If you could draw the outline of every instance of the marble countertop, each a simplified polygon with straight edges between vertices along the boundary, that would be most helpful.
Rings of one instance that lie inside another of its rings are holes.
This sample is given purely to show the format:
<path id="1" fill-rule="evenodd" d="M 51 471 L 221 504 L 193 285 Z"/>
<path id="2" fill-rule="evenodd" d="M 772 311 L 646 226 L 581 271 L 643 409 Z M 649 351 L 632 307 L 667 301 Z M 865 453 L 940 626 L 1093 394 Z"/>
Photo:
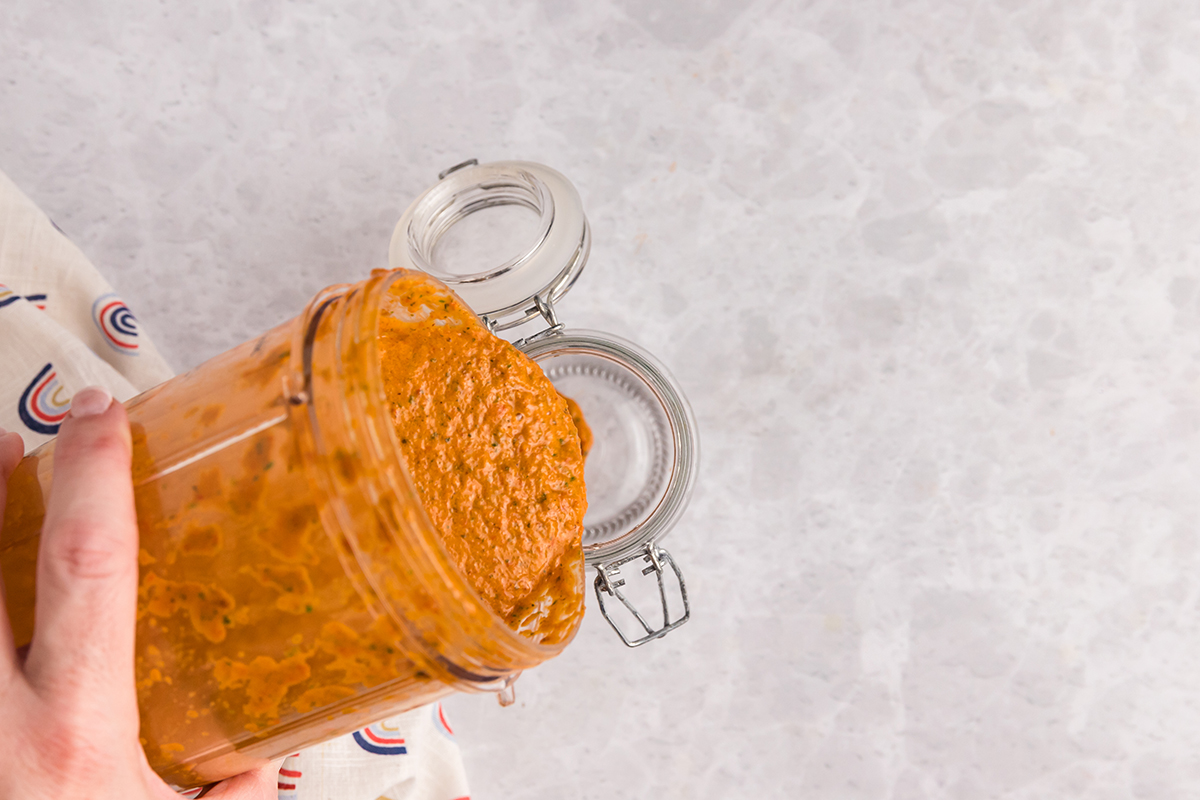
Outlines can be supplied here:
<path id="1" fill-rule="evenodd" d="M 610 330 L 655 351 L 686 387 L 701 427 L 703 462 L 691 507 L 666 542 L 688 576 L 694 620 L 662 641 L 629 652 L 593 612 L 567 654 L 520 679 L 515 707 L 500 709 L 492 697 L 459 697 L 448 704 L 478 800 L 574 798 L 1174 798 L 1200 794 L 1200 190 L 1200 9 L 1180 3 L 1103 0 L 784 2 L 613 0 L 518 3 L 46 3 L 12 0 L 0 12 L 0 167 L 56 220 L 116 286 L 177 370 L 186 369 L 295 314 L 316 290 L 384 265 L 390 232 L 402 209 L 446 167 L 465 158 L 538 160 L 562 171 L 580 188 L 595 238 L 588 270 L 559 310 L 572 325 Z"/>

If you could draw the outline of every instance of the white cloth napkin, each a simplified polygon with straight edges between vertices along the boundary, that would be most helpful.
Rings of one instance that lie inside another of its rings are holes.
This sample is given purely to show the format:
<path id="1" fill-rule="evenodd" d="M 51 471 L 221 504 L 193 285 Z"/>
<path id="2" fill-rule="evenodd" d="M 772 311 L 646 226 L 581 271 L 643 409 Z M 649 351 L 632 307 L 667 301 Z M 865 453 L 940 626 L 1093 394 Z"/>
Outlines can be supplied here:
<path id="1" fill-rule="evenodd" d="M 368 798 L 372 800 L 469 800 L 466 778 L 459 749 L 440 703 L 428 706 L 370 725 L 351 735 L 332 740 L 289 757 L 279 773 L 279 800 L 342 800 L 346 798 Z"/>
<path id="2" fill-rule="evenodd" d="M 74 392 L 88 385 L 103 385 L 122 402 L 169 378 L 173 374 L 131 312 L 86 257 L 9 178 L 0 171 L 0 427 L 21 433 L 27 452 L 55 436 Z M 279 800 L 466 800 L 468 793 L 462 759 L 439 702 L 385 720 L 289 757 L 279 775 Z"/>
<path id="3" fill-rule="evenodd" d="M 107 387 L 119 401 L 126 400 L 172 376 L 172 372 L 119 297 L 86 258 L 4 174 L 0 172 L 0 426 L 22 433 L 27 452 L 55 436 L 75 391 L 93 384 Z"/>

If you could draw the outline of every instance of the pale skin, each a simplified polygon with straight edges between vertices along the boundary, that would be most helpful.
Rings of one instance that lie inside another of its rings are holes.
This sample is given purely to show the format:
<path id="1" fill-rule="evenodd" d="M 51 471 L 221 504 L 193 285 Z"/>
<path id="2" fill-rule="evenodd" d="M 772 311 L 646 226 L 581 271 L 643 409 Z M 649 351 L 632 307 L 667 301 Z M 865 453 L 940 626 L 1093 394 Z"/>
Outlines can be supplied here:
<path id="1" fill-rule="evenodd" d="M 178 800 L 178 796 L 149 768 L 138 738 L 139 720 L 134 678 L 134 650 L 138 565 L 138 537 L 131 479 L 131 442 L 126 411 L 103 389 L 89 388 L 78 392 L 61 427 L 55 449 L 53 481 L 44 524 L 37 567 L 37 589 L 34 637 L 26 653 L 17 653 L 0 592 L 0 800 L 143 800 Z M 221 782 L 202 795 L 212 800 L 264 800 L 276 798 L 277 763 Z M 0 510 L 5 505 L 7 480 L 24 452 L 20 435 L 0 431 Z"/>

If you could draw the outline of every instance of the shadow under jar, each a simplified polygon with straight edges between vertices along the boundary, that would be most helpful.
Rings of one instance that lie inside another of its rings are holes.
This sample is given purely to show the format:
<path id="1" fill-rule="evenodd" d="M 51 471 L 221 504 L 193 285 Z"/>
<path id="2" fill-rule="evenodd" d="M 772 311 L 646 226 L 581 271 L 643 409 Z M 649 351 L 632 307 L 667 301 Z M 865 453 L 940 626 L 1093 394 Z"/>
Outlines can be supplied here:
<path id="1" fill-rule="evenodd" d="M 212 782 L 458 690 L 475 691 L 503 689 L 515 675 L 560 653 L 577 628 L 583 607 L 560 640 L 549 645 L 516 633 L 484 604 L 443 548 L 402 463 L 380 378 L 376 333 L 383 297 L 400 272 L 393 271 L 319 293 L 300 316 L 128 402 L 133 435 L 133 474 L 141 548 L 136 654 L 136 676 L 143 746 L 153 769 L 179 789 Z M 32 640 L 37 548 L 52 471 L 53 440 L 24 459 L 10 481 L 0 552 L 8 610 L 18 648 Z"/>

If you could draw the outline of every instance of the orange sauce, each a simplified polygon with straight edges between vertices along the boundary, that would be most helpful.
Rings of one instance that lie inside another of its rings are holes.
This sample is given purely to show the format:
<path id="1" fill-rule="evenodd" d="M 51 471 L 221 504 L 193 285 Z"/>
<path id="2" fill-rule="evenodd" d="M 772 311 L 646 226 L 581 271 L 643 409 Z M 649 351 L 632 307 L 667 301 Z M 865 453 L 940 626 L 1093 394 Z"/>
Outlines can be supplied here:
<path id="1" fill-rule="evenodd" d="M 582 603 L 578 574 L 582 560 L 581 538 L 586 501 L 580 436 L 567 403 L 537 366 L 514 347 L 490 333 L 461 301 L 443 286 L 413 274 L 392 283 L 378 335 L 383 380 L 403 458 L 425 508 L 452 559 L 488 605 L 514 628 L 540 639 L 557 640 L 565 632 L 553 630 L 550 617 L 567 619 Z"/>
<path id="2" fill-rule="evenodd" d="M 592 432 L 584 417 L 582 410 L 578 403 L 571 398 L 564 396 L 568 410 L 579 436 L 581 448 L 581 455 L 585 460 L 593 445 L 594 437 Z"/>

